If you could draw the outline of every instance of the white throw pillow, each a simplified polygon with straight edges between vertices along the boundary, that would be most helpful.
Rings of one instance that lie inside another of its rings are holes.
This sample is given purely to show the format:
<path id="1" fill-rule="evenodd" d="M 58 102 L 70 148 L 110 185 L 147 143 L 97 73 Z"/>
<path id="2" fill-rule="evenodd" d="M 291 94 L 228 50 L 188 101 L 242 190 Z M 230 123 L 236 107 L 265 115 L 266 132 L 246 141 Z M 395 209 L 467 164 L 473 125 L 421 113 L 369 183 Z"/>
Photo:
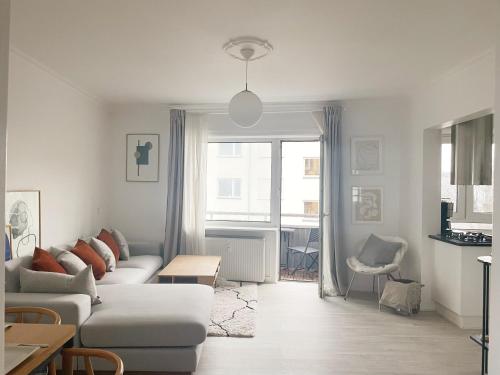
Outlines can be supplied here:
<path id="1" fill-rule="evenodd" d="M 116 265 L 116 259 L 112 251 L 106 243 L 94 237 L 92 237 L 90 241 L 90 245 L 101 257 L 105 261 L 106 267 L 106 271 L 111 272 L 115 271 Z"/>
<path id="2" fill-rule="evenodd" d="M 92 271 L 91 265 L 88 265 L 85 269 L 76 275 L 70 275 L 52 272 L 35 271 L 29 270 L 24 267 L 20 269 L 20 289 L 22 293 L 50 293 L 73 294 L 85 294 L 90 296 L 93 305 L 102 303 L 98 296 L 94 277 Z"/>
<path id="3" fill-rule="evenodd" d="M 129 260 L 130 256 L 130 253 L 128 244 L 125 238 L 121 232 L 115 229 L 112 230 L 112 235 L 114 239 L 117 243 L 120 249 L 120 260 Z"/>
<path id="4" fill-rule="evenodd" d="M 54 256 L 59 264 L 65 269 L 67 273 L 71 275 L 75 275 L 84 270 L 87 266 L 80 258 L 71 252 L 66 250 L 56 249 L 58 248 L 52 248 L 50 251 Z"/>

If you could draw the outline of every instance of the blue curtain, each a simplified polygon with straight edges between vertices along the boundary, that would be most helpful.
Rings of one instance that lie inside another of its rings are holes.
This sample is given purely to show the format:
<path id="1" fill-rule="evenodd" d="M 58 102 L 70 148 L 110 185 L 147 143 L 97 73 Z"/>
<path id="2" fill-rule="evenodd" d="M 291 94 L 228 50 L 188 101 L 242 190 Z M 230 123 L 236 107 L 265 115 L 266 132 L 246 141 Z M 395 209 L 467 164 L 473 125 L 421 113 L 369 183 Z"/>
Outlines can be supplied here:
<path id="1" fill-rule="evenodd" d="M 185 123 L 186 115 L 184 110 L 173 110 L 170 110 L 170 137 L 169 142 L 168 165 L 167 201 L 166 220 L 166 224 L 164 246 L 164 264 L 168 264 L 181 251 L 182 231 L 183 190 L 184 170 Z"/>
<path id="2" fill-rule="evenodd" d="M 322 232 L 322 244 L 323 248 L 322 263 L 323 278 L 322 289 L 322 295 L 342 295 L 342 289 L 339 280 L 339 254 L 342 244 L 341 232 L 342 214 L 342 201 L 341 197 L 342 189 L 342 153 L 341 122 L 342 108 L 337 105 L 324 107 L 323 115 L 322 134 L 321 138 L 323 153 L 323 175 L 322 179 L 323 183 Z"/>

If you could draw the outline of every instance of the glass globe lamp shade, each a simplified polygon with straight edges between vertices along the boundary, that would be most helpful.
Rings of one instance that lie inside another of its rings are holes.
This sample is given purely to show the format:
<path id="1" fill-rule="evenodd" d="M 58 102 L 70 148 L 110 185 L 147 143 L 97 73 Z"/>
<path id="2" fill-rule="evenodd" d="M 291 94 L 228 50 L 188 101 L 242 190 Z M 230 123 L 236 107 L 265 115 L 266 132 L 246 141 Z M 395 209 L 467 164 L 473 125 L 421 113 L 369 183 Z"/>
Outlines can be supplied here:
<path id="1" fill-rule="evenodd" d="M 257 95 L 248 90 L 244 90 L 233 96 L 229 104 L 229 115 L 235 124 L 243 128 L 249 128 L 256 125 L 262 116 L 263 110 L 262 102 Z"/>

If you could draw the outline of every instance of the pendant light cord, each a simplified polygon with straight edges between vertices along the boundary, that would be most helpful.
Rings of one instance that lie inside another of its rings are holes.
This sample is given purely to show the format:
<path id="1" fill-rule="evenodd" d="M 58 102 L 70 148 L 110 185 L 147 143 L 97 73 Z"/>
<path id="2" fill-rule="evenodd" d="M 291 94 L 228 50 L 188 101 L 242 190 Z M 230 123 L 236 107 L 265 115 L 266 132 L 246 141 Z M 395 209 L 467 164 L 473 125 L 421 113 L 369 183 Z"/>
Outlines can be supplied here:
<path id="1" fill-rule="evenodd" d="M 247 84 L 248 76 L 248 59 L 246 59 L 246 63 L 245 76 L 245 91 L 248 91 L 248 82 Z"/>

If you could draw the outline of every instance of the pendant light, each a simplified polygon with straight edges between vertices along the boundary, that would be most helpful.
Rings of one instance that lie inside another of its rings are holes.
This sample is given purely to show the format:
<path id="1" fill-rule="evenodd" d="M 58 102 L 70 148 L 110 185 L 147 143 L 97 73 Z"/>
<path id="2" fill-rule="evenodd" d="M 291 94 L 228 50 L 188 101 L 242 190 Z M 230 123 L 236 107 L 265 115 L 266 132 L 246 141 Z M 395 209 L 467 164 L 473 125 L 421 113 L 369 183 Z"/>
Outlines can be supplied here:
<path id="1" fill-rule="evenodd" d="M 272 50 L 272 46 L 266 41 L 256 38 L 245 37 L 232 40 L 225 44 L 223 48 L 232 57 L 245 62 L 245 89 L 233 96 L 229 104 L 229 116 L 236 125 L 243 128 L 250 128 L 256 125 L 262 116 L 263 110 L 263 106 L 259 97 L 254 93 L 248 89 L 248 62 L 264 57 Z"/>

